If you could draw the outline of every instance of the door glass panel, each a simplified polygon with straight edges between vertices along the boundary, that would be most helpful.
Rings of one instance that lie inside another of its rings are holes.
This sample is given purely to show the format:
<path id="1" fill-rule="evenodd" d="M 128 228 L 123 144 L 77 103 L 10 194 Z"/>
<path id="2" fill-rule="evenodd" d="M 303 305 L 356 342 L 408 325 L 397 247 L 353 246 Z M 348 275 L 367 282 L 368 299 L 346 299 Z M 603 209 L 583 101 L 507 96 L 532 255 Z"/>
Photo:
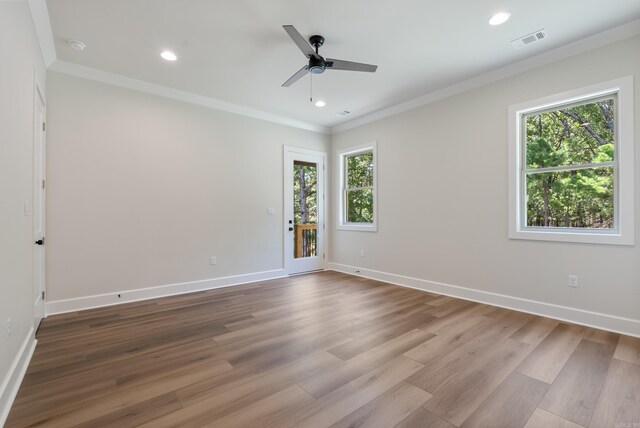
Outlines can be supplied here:
<path id="1" fill-rule="evenodd" d="M 299 161 L 294 161 L 293 175 L 294 219 L 293 249 L 295 258 L 317 257 L 317 241 L 318 237 L 317 224 L 317 177 L 318 173 L 317 164 Z"/>

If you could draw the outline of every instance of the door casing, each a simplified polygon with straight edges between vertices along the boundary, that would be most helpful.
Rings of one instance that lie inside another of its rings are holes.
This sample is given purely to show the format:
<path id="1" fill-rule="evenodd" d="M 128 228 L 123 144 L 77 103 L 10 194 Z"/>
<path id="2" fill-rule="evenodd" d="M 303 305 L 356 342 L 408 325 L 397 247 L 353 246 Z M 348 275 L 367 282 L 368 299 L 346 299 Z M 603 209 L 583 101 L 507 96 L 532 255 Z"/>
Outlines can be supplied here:
<path id="1" fill-rule="evenodd" d="M 46 254 L 45 247 L 46 243 L 45 232 L 46 223 L 45 219 L 46 183 L 46 105 L 44 96 L 34 75 L 34 123 L 33 146 L 33 180 L 34 184 L 33 197 L 33 231 L 34 261 L 33 266 L 34 272 L 33 283 L 34 319 L 34 327 L 36 331 L 41 321 L 45 316 L 45 276 Z M 36 240 L 44 240 L 43 245 L 36 245 Z"/>

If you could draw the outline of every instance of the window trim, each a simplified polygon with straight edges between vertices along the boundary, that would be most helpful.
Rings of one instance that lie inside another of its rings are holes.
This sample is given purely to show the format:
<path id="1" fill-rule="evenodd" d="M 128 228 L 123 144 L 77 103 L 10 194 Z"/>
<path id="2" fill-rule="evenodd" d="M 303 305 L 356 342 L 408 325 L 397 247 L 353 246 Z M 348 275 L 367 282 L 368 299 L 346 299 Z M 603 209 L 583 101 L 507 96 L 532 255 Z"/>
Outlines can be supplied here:
<path id="1" fill-rule="evenodd" d="M 635 157 L 634 150 L 634 115 L 633 108 L 634 102 L 633 75 L 545 97 L 519 104 L 509 106 L 508 112 L 509 212 L 509 239 L 519 239 L 619 245 L 635 245 L 635 211 L 634 188 L 635 183 L 634 170 Z M 582 102 L 614 94 L 617 98 L 617 113 L 616 117 L 617 133 L 614 167 L 614 229 L 558 228 L 529 227 L 524 224 L 524 178 L 523 116 L 530 113 L 551 109 L 570 104 Z"/>
<path id="2" fill-rule="evenodd" d="M 377 141 L 373 141 L 368 143 L 343 149 L 337 152 L 337 163 L 339 170 L 339 177 L 337 189 L 338 199 L 338 220 L 336 228 L 339 230 L 377 232 L 378 209 L 377 180 L 377 166 L 378 162 L 377 153 Z M 373 184 L 372 188 L 373 194 L 373 223 L 348 223 L 346 220 L 346 166 L 345 157 L 369 151 L 373 152 Z"/>

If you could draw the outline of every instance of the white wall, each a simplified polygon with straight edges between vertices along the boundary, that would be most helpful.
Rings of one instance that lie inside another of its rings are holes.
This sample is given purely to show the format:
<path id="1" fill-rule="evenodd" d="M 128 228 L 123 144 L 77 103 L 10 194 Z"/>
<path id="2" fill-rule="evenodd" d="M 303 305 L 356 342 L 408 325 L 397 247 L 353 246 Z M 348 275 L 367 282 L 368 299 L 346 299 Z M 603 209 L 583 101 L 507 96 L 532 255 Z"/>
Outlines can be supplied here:
<path id="1" fill-rule="evenodd" d="M 24 216 L 24 202 L 28 200 L 29 206 L 33 208 L 33 139 L 34 73 L 43 86 L 45 78 L 44 67 L 27 3 L 20 1 L 2 1 L 0 5 L 0 51 L 3 59 L 0 68 L 0 425 L 2 424 L 3 408 L 12 387 L 10 370 L 33 325 L 33 216 Z M 6 334 L 6 321 L 10 318 L 12 322 L 12 333 L 9 338 Z"/>
<path id="2" fill-rule="evenodd" d="M 47 292 L 50 300 L 55 301 L 150 287 L 282 269 L 283 265 L 283 144 L 328 151 L 328 136 L 223 112 L 49 71 L 48 76 L 48 118 Z M 209 265 L 209 256 L 217 256 L 217 266 Z M 267 216 L 267 207 L 275 208 L 275 216 Z"/>
<path id="3" fill-rule="evenodd" d="M 636 37 L 604 47 L 404 113 L 350 130 L 333 136 L 333 178 L 337 177 L 335 152 L 340 149 L 374 140 L 378 141 L 379 220 L 377 233 L 331 230 L 331 260 L 347 271 L 354 266 L 431 281 L 623 317 L 640 320 L 640 247 L 588 245 L 511 240 L 507 238 L 507 144 L 507 109 L 509 105 L 627 75 L 635 75 L 635 118 L 636 168 L 640 163 L 640 38 Z M 579 275 L 580 288 L 567 288 L 568 274 Z M 636 229 L 640 230 L 640 197 L 636 192 Z M 640 170 L 636 170 L 636 189 L 640 189 Z M 334 179 L 333 188 L 335 201 L 337 185 Z M 366 257 L 360 257 L 360 249 L 365 249 Z M 334 225 L 337 213 L 332 212 Z"/>

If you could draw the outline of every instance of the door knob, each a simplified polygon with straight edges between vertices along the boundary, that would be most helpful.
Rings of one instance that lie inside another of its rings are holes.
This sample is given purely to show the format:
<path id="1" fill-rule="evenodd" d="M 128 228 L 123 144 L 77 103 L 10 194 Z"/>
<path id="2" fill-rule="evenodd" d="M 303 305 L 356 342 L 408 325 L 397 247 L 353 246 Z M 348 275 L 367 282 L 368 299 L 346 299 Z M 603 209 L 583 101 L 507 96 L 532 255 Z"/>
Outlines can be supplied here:
<path id="1" fill-rule="evenodd" d="M 43 237 L 42 239 L 40 239 L 36 241 L 35 240 L 35 244 L 40 245 L 40 246 L 44 245 L 45 240 L 44 239 Z"/>
<path id="2" fill-rule="evenodd" d="M 295 229 L 293 227 L 289 227 L 288 229 L 289 231 L 293 231 Z"/>

